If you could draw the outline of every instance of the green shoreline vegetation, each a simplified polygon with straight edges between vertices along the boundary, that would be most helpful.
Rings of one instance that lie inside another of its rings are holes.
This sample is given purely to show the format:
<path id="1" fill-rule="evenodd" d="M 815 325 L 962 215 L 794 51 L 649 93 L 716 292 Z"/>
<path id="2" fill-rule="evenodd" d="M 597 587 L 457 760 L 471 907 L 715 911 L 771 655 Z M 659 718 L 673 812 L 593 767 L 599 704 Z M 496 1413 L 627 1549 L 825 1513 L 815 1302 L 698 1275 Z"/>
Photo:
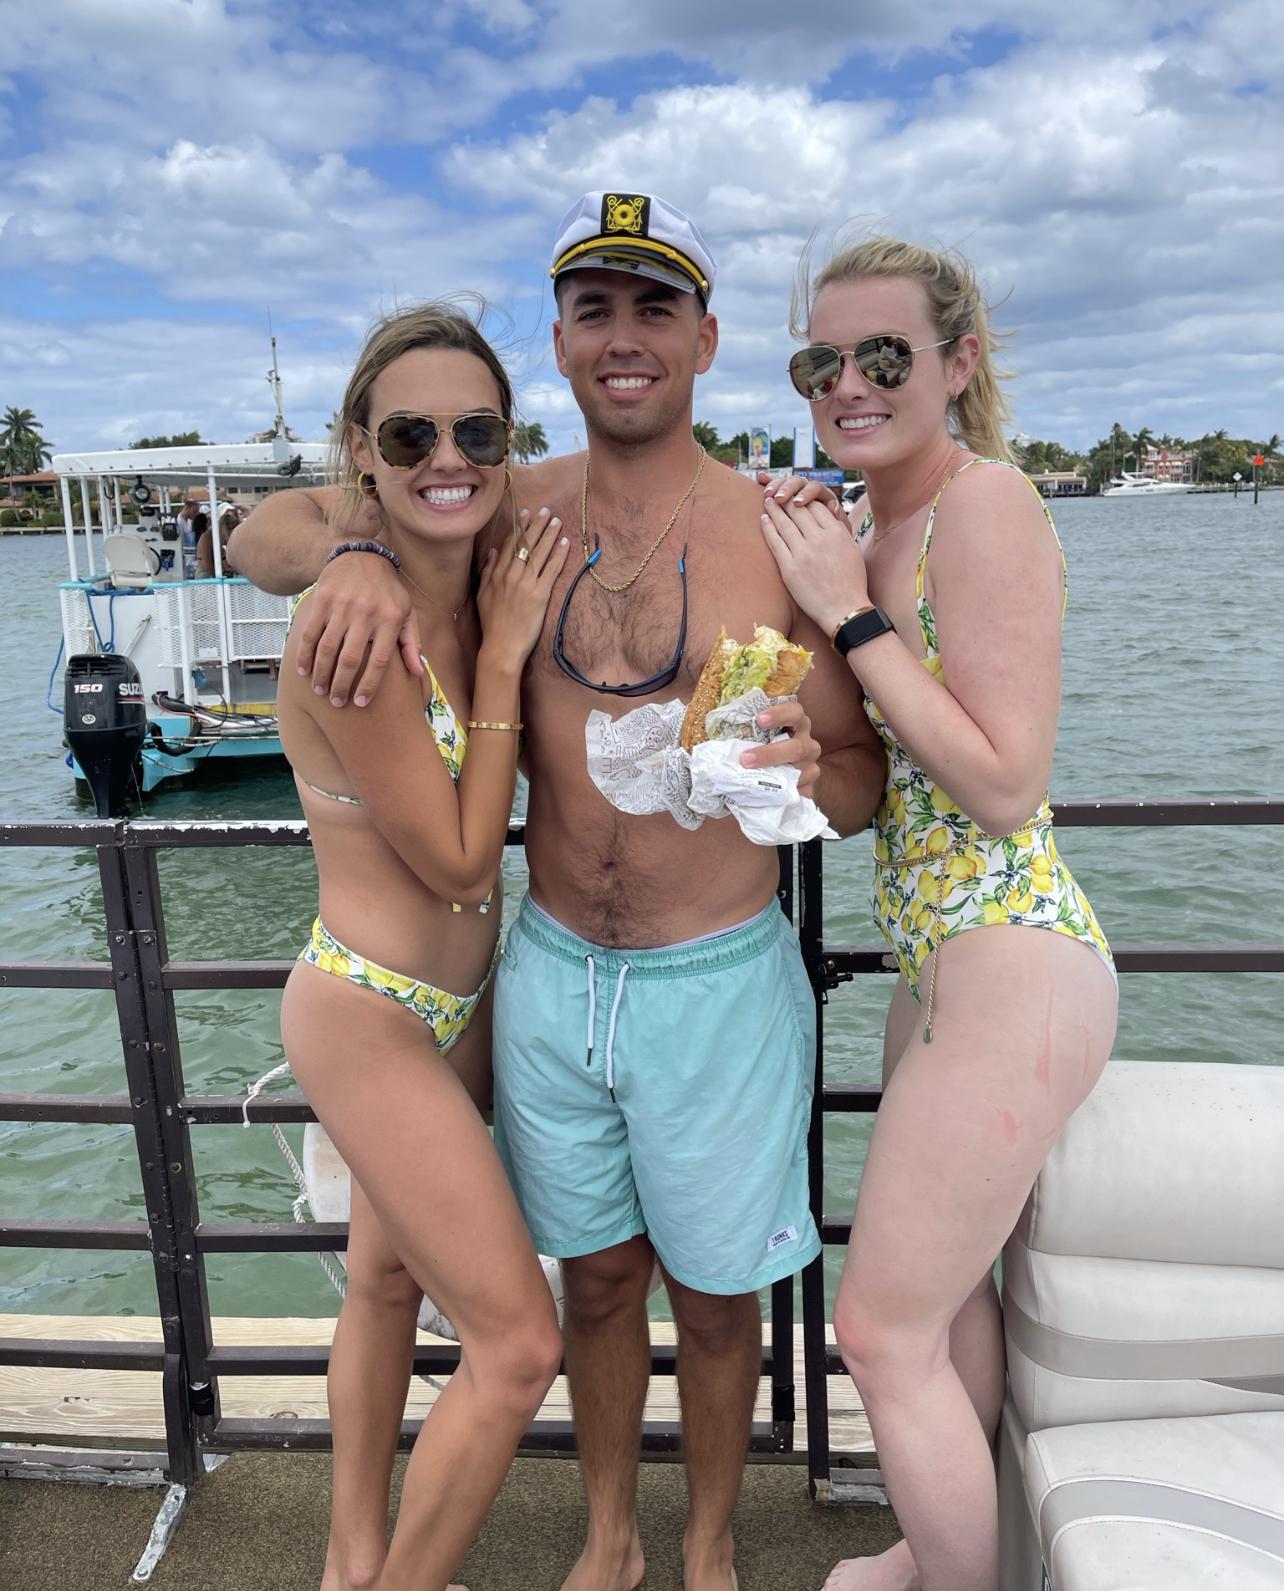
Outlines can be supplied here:
<path id="1" fill-rule="evenodd" d="M 1284 483 L 1284 465 L 1278 432 L 1263 441 L 1230 437 L 1224 428 L 1191 440 L 1142 427 L 1134 435 L 1116 421 L 1108 434 L 1083 453 L 1053 441 L 1018 436 L 1010 443 L 1016 460 L 1028 475 L 1066 472 L 1086 477 L 1088 495 L 1098 493 L 1124 470 L 1141 470 L 1147 450 L 1189 456 L 1191 485 L 1232 486 L 1237 474 L 1246 485 L 1253 481 L 1255 457 L 1261 456 L 1260 484 L 1267 487 Z M 30 505 L 15 499 L 13 477 L 41 472 L 52 459 L 52 449 L 33 410 L 9 405 L 0 420 L 0 452 L 10 505 L 0 509 L 0 529 L 63 527 L 62 506 L 34 493 Z M 723 440 L 712 423 L 700 420 L 693 427 L 695 437 L 713 458 L 734 467 L 749 458 L 749 437 L 746 430 Z M 513 450 L 522 461 L 548 453 L 548 443 L 539 421 L 518 425 Z M 198 431 L 139 438 L 128 445 L 133 449 L 204 445 Z M 792 433 L 770 440 L 770 463 L 773 470 L 793 465 L 793 437 Z M 816 468 L 836 468 L 833 460 L 817 445 Z M 137 508 L 131 503 L 122 506 L 125 523 L 137 523 Z M 97 511 L 97 487 L 90 483 L 91 510 Z M 250 441 L 271 440 L 271 431 L 256 434 Z M 855 472 L 846 471 L 847 480 L 856 479 Z"/>

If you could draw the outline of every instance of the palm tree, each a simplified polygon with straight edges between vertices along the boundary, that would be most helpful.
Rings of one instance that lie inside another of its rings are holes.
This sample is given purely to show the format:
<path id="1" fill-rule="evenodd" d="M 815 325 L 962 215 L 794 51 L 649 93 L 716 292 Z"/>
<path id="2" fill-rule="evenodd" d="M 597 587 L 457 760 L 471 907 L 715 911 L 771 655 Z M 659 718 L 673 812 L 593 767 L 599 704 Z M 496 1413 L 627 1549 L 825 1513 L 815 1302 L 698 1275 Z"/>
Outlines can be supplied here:
<path id="1" fill-rule="evenodd" d="M 513 439 L 513 451 L 522 462 L 527 462 L 533 457 L 539 457 L 548 453 L 549 447 L 542 425 L 538 422 L 519 422 L 515 427 Z"/>
<path id="2" fill-rule="evenodd" d="M 1127 459 L 1133 448 L 1132 438 L 1116 420 L 1106 441 L 1110 449 L 1111 459 L 1111 475 L 1117 472 L 1116 458 L 1123 459 L 1125 468 Z"/>
<path id="3" fill-rule="evenodd" d="M 695 441 L 709 453 L 713 453 L 723 445 L 716 429 L 711 423 L 704 421 L 696 421 L 693 426 L 693 433 Z"/>
<path id="4" fill-rule="evenodd" d="M 1145 450 L 1155 442 L 1154 434 L 1149 427 L 1143 426 L 1133 438 L 1131 450 L 1138 471 L 1142 470 L 1142 463 Z"/>
<path id="5" fill-rule="evenodd" d="M 3 415 L 3 427 L 0 431 L 0 447 L 5 457 L 5 467 L 10 483 L 10 496 L 12 496 L 14 475 L 38 472 L 52 457 L 50 446 L 46 443 L 33 411 L 9 405 Z"/>

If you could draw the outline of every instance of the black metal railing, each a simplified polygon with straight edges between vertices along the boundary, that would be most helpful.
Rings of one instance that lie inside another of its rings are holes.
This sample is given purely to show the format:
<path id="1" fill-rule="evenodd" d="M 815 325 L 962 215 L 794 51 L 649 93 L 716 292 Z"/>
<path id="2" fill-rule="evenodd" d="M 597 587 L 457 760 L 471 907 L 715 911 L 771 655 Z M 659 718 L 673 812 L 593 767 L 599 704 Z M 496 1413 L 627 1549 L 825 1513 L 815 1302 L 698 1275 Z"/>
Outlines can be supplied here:
<path id="1" fill-rule="evenodd" d="M 0 1094 L 0 1120 L 129 1124 L 133 1127 L 146 1209 L 145 1221 L 0 1221 L 0 1246 L 132 1249 L 151 1252 L 163 1342 L 0 1338 L 0 1363 L 31 1367 L 161 1371 L 167 1452 L 156 1463 L 170 1481 L 190 1488 L 203 1472 L 202 1453 L 265 1448 L 329 1448 L 329 1421 L 292 1418 L 250 1419 L 224 1415 L 218 1394 L 221 1375 L 325 1375 L 328 1347 L 278 1344 L 219 1346 L 213 1336 L 204 1258 L 212 1253 L 333 1252 L 347 1247 L 347 1225 L 311 1222 L 203 1221 L 198 1208 L 191 1128 L 242 1121 L 243 1096 L 190 1093 L 185 1083 L 174 1001 L 175 991 L 283 987 L 293 960 L 177 961 L 168 952 L 157 855 L 164 849 L 308 846 L 304 822 L 209 824 L 87 819 L 82 822 L 0 825 L 0 846 L 94 847 L 102 885 L 110 962 L 58 961 L 0 963 L 0 988 L 114 989 L 129 1092 L 116 1095 Z M 794 1455 L 794 1285 L 788 1278 L 772 1288 L 762 1375 L 771 1383 L 770 1418 L 751 1426 L 751 1453 L 786 1458 Z M 249 1122 L 286 1124 L 316 1120 L 301 1093 L 257 1096 L 248 1106 Z M 543 1418 L 533 1423 L 521 1446 L 526 1453 L 575 1451 L 572 1422 Z M 647 1420 L 641 1437 L 644 1454 L 663 1459 L 680 1453 L 680 1424 L 674 1420 Z M 421 1376 L 446 1376 L 459 1365 L 457 1345 L 419 1346 L 412 1367 Z M 137 1451 L 125 1445 L 92 1453 L 93 1469 L 138 1469 Z M 652 1374 L 673 1376 L 676 1370 L 675 1346 L 659 1342 L 652 1348 Z M 785 849 L 781 862 L 780 905 L 793 914 L 793 855 Z M 33 1462 L 37 1443 L 66 1440 L 53 1431 L 29 1437 Z M 411 1446 L 420 1422 L 404 1422 L 400 1445 Z M 520 845 L 523 831 L 513 829 L 508 842 Z M 9 1449 L 10 1466 L 23 1453 Z"/>
<path id="2" fill-rule="evenodd" d="M 0 1120 L 127 1123 L 133 1128 L 145 1209 L 143 1221 L 0 1221 L 0 1246 L 108 1248 L 151 1254 L 162 1340 L 113 1341 L 0 1338 L 0 1365 L 161 1371 L 166 1452 L 154 1455 L 157 1468 L 173 1483 L 190 1488 L 204 1471 L 204 1454 L 250 1448 L 325 1448 L 331 1440 L 328 1421 L 224 1416 L 218 1395 L 221 1375 L 324 1375 L 329 1349 L 302 1345 L 219 1346 L 213 1339 L 204 1259 L 210 1253 L 334 1251 L 346 1246 L 346 1226 L 315 1223 L 201 1220 L 197 1199 L 191 1129 L 241 1121 L 242 1097 L 187 1092 L 173 998 L 177 990 L 281 987 L 293 961 L 174 961 L 168 954 L 158 864 L 162 849 L 308 845 L 303 823 L 170 823 L 86 819 L 79 822 L 0 825 L 0 847 L 94 847 L 101 879 L 109 960 L 0 962 L 0 988 L 113 989 L 128 1092 L 114 1095 L 0 1094 Z M 823 933 L 821 845 L 815 843 L 781 854 L 780 905 L 794 918 L 817 1001 L 816 1091 L 810 1137 L 812 1207 L 826 1245 L 846 1242 L 851 1224 L 822 1210 L 823 1124 L 826 1113 L 877 1110 L 881 1090 L 823 1083 L 824 1007 L 829 991 L 858 975 L 894 970 L 884 946 L 830 946 Z M 878 1483 L 876 1455 L 841 1456 L 841 1471 L 830 1448 L 827 1376 L 846 1372 L 827 1338 L 823 1257 L 802 1272 L 802 1313 L 809 1481 L 813 1496 L 826 1500 L 864 1494 L 850 1485 L 854 1463 L 865 1486 Z M 1284 823 L 1284 800 L 1210 802 L 1077 802 L 1055 808 L 1058 824 L 1096 827 L 1269 824 Z M 794 1458 L 794 1287 L 788 1279 L 773 1286 L 763 1375 L 771 1381 L 771 1420 L 754 1424 L 750 1450 L 761 1458 Z M 1127 944 L 1114 946 L 1119 971 L 1284 971 L 1284 943 L 1203 945 Z M 248 1108 L 250 1122 L 298 1123 L 315 1118 L 296 1092 L 257 1097 Z M 525 1452 L 573 1452 L 575 1435 L 569 1421 L 538 1420 L 523 1443 Z M 675 1421 L 650 1421 L 642 1432 L 643 1453 L 660 1459 L 678 1454 L 681 1430 Z M 418 1348 L 413 1369 L 423 1375 L 448 1375 L 458 1363 L 458 1349 L 450 1345 Z M 83 1456 L 97 1469 L 139 1469 L 139 1451 L 124 1443 Z M 670 1344 L 653 1346 L 652 1373 L 673 1375 L 676 1353 Z M 40 1443 L 66 1445 L 66 1437 L 50 1431 L 29 1437 L 31 1460 L 49 1464 Z M 405 1422 L 402 1445 L 412 1442 L 418 1422 Z M 10 1466 L 29 1450 L 8 1448 Z"/>

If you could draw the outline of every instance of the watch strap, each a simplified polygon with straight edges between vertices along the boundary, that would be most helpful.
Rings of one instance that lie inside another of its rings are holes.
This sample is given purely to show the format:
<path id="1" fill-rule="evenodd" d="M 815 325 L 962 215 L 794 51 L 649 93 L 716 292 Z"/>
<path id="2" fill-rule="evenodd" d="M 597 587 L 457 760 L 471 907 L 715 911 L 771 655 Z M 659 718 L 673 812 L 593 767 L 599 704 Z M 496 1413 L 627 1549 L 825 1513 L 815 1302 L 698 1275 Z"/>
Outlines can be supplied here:
<path id="1" fill-rule="evenodd" d="M 853 649 L 885 633 L 895 633 L 895 626 L 880 607 L 874 606 L 858 612 L 842 622 L 834 633 L 832 644 L 838 654 L 844 658 Z"/>

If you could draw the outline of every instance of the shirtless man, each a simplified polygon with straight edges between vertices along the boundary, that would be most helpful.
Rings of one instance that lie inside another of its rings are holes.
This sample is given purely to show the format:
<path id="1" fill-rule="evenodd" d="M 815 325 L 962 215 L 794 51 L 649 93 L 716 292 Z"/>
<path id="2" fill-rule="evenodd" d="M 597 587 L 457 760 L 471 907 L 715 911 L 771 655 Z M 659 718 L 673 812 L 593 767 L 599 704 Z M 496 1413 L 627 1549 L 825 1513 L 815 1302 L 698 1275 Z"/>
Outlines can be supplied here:
<path id="1" fill-rule="evenodd" d="M 708 307 L 715 266 L 695 226 L 659 198 L 587 194 L 564 219 L 554 254 L 555 355 L 584 415 L 590 451 L 515 471 L 518 502 L 559 515 L 573 548 L 524 678 L 530 891 L 508 939 L 497 978 L 495 1021 L 496 1135 L 537 1248 L 565 1259 L 566 1353 L 589 1516 L 588 1540 L 562 1591 L 634 1591 L 645 1573 L 635 1514 L 638 1435 L 650 1369 L 645 1299 L 657 1255 L 674 1309 L 690 1505 L 684 1544 L 685 1591 L 734 1591 L 732 1515 L 744 1462 L 762 1349 L 757 1290 L 800 1269 L 820 1251 L 808 1204 L 806 1137 L 812 1089 L 814 1010 L 796 942 L 776 904 L 777 858 L 723 819 L 686 832 L 667 815 L 623 816 L 607 803 L 586 774 L 584 721 L 595 707 L 617 716 L 646 700 L 687 699 L 720 628 L 741 639 L 769 623 L 816 654 L 799 702 L 776 705 L 760 721 L 788 735 L 746 756 L 762 765 L 790 763 L 840 833 L 866 826 L 882 793 L 884 760 L 846 668 L 790 599 L 761 533 L 761 488 L 705 458 L 692 436 L 693 380 L 712 365 L 719 332 Z M 319 582 L 299 654 L 334 700 L 368 700 L 397 652 L 416 670 L 419 648 L 404 590 L 385 558 L 351 553 L 321 566 L 338 539 L 323 522 L 332 497 L 326 489 L 278 494 L 234 534 L 232 557 L 256 584 L 283 593 Z M 684 578 L 689 609 L 685 648 L 679 648 Z M 580 540 L 602 552 L 587 568 Z"/>

